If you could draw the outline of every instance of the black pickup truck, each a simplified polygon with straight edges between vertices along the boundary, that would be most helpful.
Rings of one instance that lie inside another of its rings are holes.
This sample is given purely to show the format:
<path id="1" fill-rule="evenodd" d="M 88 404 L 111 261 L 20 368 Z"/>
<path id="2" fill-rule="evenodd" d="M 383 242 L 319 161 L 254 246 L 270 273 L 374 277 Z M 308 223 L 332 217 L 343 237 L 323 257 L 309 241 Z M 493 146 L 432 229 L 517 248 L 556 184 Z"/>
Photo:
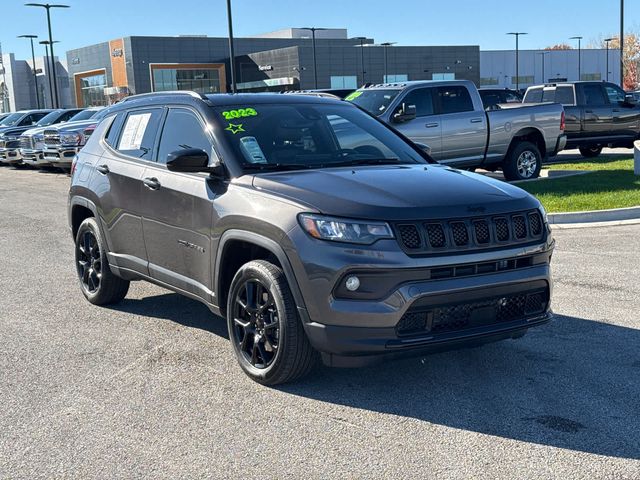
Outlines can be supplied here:
<path id="1" fill-rule="evenodd" d="M 583 156 L 588 158 L 598 156 L 603 147 L 633 147 L 633 142 L 640 138 L 640 107 L 632 94 L 628 94 L 618 86 L 609 82 L 590 81 L 555 83 L 528 87 L 523 103 L 555 102 L 563 105 L 565 111 L 567 143 L 566 149 L 578 148 Z"/>

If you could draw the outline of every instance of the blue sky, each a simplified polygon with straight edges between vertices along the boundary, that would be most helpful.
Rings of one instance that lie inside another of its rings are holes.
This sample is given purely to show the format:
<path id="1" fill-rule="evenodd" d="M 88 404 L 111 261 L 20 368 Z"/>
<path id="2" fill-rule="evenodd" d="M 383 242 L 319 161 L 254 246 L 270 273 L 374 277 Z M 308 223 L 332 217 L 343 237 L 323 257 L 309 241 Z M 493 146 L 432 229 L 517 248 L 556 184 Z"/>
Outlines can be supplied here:
<path id="1" fill-rule="evenodd" d="M 560 42 L 569 42 L 568 37 L 580 35 L 585 38 L 583 45 L 617 32 L 619 28 L 619 0 L 537 0 L 533 2 L 518 2 L 499 0 L 290 0 L 233 0 L 235 35 L 244 36 L 294 26 L 348 27 L 350 36 L 371 36 L 378 42 L 395 41 L 402 45 L 449 45 L 474 44 L 486 50 L 513 48 L 513 38 L 505 35 L 507 31 L 524 31 L 530 34 L 521 38 L 521 48 L 540 48 Z M 61 54 L 67 50 L 129 35 L 156 35 L 205 34 L 212 36 L 226 36 L 226 0 L 65 0 L 52 3 L 66 3 L 73 8 L 52 11 L 54 40 L 60 40 L 56 53 Z M 15 52 L 18 58 L 30 57 L 28 41 L 15 37 L 22 34 L 36 34 L 46 40 L 46 22 L 44 9 L 23 7 L 24 0 L 0 0 L 0 40 L 3 52 Z M 640 0 L 626 0 L 626 24 L 629 30 L 638 30 L 640 15 Z"/>

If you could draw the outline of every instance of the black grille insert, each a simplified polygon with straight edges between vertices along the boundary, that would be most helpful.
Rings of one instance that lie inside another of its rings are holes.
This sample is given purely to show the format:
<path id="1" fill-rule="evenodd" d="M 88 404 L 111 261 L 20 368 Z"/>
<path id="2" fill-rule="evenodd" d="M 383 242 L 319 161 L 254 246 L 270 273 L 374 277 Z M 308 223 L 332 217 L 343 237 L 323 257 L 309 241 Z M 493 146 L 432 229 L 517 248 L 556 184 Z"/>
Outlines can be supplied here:
<path id="1" fill-rule="evenodd" d="M 476 239 L 477 243 L 481 245 L 488 244 L 490 241 L 490 232 L 489 227 L 487 221 L 483 220 L 474 221 L 474 226 Z"/>
<path id="2" fill-rule="evenodd" d="M 529 222 L 531 235 L 536 236 L 540 236 L 542 233 L 542 221 L 541 216 L 538 212 L 534 212 L 529 214 Z"/>
<path id="3" fill-rule="evenodd" d="M 429 242 L 432 248 L 442 248 L 446 246 L 446 240 L 443 226 L 439 223 L 429 223 L 431 224 L 426 224 L 426 228 Z"/>
<path id="4" fill-rule="evenodd" d="M 452 222 L 450 225 L 453 238 L 454 242 L 456 246 L 463 246 L 468 245 L 469 241 L 469 237 L 467 227 L 464 222 Z"/>
<path id="5" fill-rule="evenodd" d="M 498 241 L 503 242 L 509 240 L 509 227 L 508 222 L 506 218 L 497 218 L 494 220 L 496 232 L 496 237 Z"/>
<path id="6" fill-rule="evenodd" d="M 417 227 L 414 225 L 399 225 L 398 228 L 400 235 L 401 240 L 404 246 L 409 249 L 417 249 L 422 246 L 422 242 Z"/>
<path id="7" fill-rule="evenodd" d="M 514 235 L 516 239 L 524 239 L 527 235 L 527 231 L 525 219 L 523 215 L 518 215 L 513 217 L 513 223 Z"/>

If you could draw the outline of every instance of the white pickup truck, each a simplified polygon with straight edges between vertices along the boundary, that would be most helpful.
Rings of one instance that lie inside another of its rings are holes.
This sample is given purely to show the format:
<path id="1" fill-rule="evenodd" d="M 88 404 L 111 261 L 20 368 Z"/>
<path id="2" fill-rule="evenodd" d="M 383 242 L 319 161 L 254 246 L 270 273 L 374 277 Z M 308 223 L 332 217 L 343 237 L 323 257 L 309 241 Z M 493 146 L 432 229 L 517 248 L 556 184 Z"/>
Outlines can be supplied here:
<path id="1" fill-rule="evenodd" d="M 345 98 L 393 126 L 411 140 L 428 146 L 432 157 L 437 161 L 459 168 L 471 169 L 479 167 L 490 170 L 502 169 L 507 180 L 538 178 L 543 159 L 554 156 L 566 145 L 564 110 L 561 104 L 541 104 L 537 105 L 509 104 L 498 105 L 497 109 L 485 111 L 476 86 L 471 81 L 455 80 L 451 81 L 415 81 L 377 85 L 357 90 Z"/>

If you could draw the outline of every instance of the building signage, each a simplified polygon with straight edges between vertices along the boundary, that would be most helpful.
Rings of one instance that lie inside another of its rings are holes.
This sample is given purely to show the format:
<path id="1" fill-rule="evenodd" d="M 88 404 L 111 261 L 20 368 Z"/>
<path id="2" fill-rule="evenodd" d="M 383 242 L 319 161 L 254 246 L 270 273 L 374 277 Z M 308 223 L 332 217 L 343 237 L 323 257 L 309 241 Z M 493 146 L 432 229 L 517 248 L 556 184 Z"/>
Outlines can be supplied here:
<path id="1" fill-rule="evenodd" d="M 259 71 L 271 71 L 273 70 L 273 66 L 271 65 L 259 65 Z"/>
<path id="2" fill-rule="evenodd" d="M 74 57 L 72 60 L 72 64 L 75 65 L 81 64 L 80 63 L 80 58 L 78 57 Z"/>
<path id="3" fill-rule="evenodd" d="M 112 57 L 122 57 L 123 55 L 123 49 L 119 48 L 115 48 L 117 49 L 113 49 L 111 53 Z"/>

